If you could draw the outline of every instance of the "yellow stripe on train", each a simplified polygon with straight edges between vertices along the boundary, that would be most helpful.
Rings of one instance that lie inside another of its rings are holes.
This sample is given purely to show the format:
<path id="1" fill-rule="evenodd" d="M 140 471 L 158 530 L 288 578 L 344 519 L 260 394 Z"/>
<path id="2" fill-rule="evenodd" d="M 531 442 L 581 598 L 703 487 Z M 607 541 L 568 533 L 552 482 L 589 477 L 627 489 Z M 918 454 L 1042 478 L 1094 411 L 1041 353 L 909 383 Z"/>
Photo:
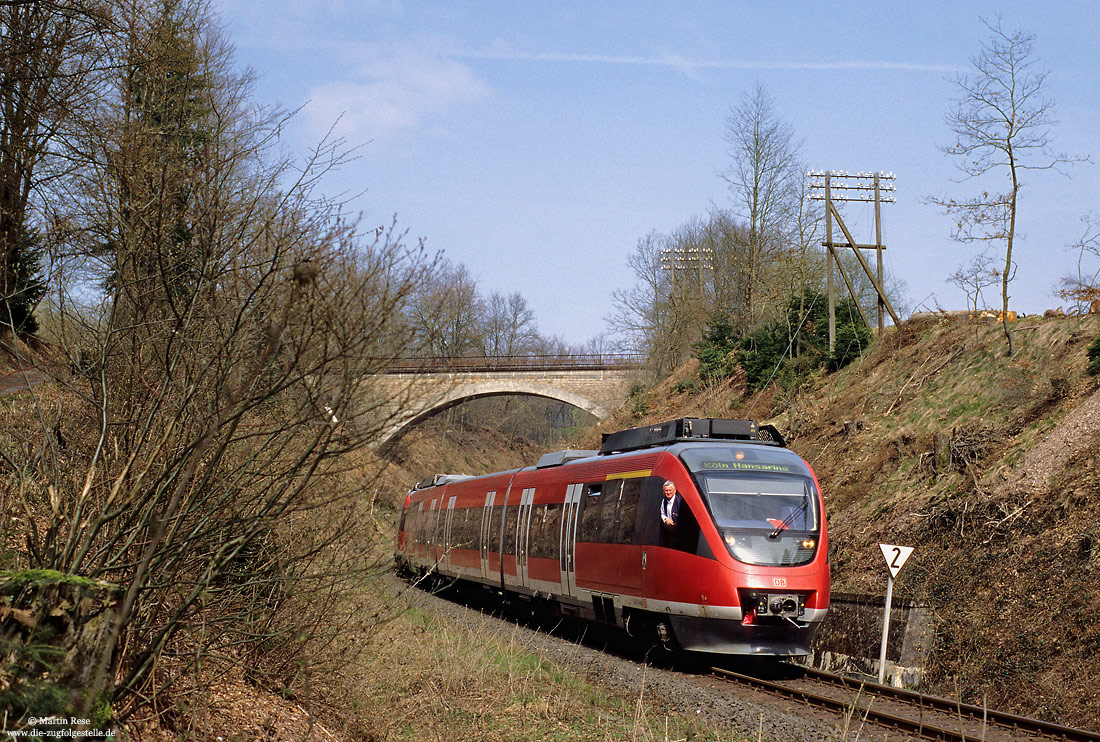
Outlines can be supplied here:
<path id="1" fill-rule="evenodd" d="M 651 475 L 652 471 L 650 468 L 646 470 L 640 470 L 625 472 L 610 474 L 607 475 L 605 481 L 620 479 L 636 478 L 641 477 L 646 477 Z"/>

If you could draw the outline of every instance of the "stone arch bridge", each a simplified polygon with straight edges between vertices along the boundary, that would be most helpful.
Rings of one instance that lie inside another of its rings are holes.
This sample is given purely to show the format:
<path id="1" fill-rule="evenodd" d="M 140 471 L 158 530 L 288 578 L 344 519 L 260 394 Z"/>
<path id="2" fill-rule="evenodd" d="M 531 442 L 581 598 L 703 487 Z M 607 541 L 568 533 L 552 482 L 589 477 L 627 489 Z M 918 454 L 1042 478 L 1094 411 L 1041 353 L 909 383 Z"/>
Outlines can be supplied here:
<path id="1" fill-rule="evenodd" d="M 560 401 L 587 411 L 599 419 L 605 418 L 628 397 L 631 383 L 636 380 L 644 363 L 644 357 L 631 354 L 602 354 L 594 355 L 523 356 L 443 359 L 400 359 L 374 380 L 373 387 L 382 396 L 377 408 L 388 422 L 374 447 L 384 450 L 417 424 L 451 407 L 476 398 L 511 394 L 543 397 Z"/>

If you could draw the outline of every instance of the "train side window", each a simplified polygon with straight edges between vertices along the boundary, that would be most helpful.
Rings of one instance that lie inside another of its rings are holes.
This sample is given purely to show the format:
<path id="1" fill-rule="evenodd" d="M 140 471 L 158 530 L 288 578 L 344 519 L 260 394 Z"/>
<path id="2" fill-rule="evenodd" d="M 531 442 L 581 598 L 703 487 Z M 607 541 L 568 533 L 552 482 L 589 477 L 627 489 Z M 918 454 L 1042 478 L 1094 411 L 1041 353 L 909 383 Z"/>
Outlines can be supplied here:
<path id="1" fill-rule="evenodd" d="M 541 512 L 540 531 L 540 558 L 552 558 L 554 555 L 554 546 L 556 542 L 557 534 L 551 532 L 551 528 L 552 514 L 550 505 L 544 505 L 540 507 Z"/>
<path id="2" fill-rule="evenodd" d="M 694 553 L 699 535 L 699 526 L 686 499 L 682 503 L 680 512 L 681 518 L 674 535 L 663 529 L 660 520 L 660 511 L 663 500 L 663 486 L 664 478 L 652 476 L 640 479 L 640 492 L 635 523 L 634 543 L 641 544 L 666 546 Z"/>
<path id="3" fill-rule="evenodd" d="M 468 549 L 473 548 L 475 539 L 474 522 L 473 515 L 475 511 L 472 507 L 463 509 L 463 519 L 461 537 L 458 547 Z"/>
<path id="4" fill-rule="evenodd" d="M 598 542 L 600 521 L 601 491 L 604 483 L 585 484 L 581 500 L 582 509 L 581 516 L 580 532 L 577 540 L 583 542 Z"/>
<path id="5" fill-rule="evenodd" d="M 500 552 L 501 519 L 502 517 L 502 506 L 496 506 L 491 508 L 489 528 L 489 540 L 488 547 L 489 551 Z"/>
<path id="6" fill-rule="evenodd" d="M 557 559 L 560 557 L 560 540 L 563 509 L 563 505 L 559 503 L 547 505 L 546 524 L 546 535 L 548 547 L 545 557 Z"/>
<path id="7" fill-rule="evenodd" d="M 623 479 L 607 482 L 600 497 L 599 531 L 597 540 L 601 543 L 616 543 L 618 535 L 618 514 L 623 487 Z"/>
<path id="8" fill-rule="evenodd" d="M 518 505 L 516 506 L 507 507 L 504 520 L 504 537 L 503 552 L 509 554 L 516 554 L 516 533 Z"/>
<path id="9" fill-rule="evenodd" d="M 660 545 L 670 547 L 680 551 L 691 553 L 696 553 L 699 545 L 700 537 L 700 527 L 693 511 L 688 502 L 684 500 L 681 504 L 678 520 L 674 530 L 662 530 Z"/>
<path id="10" fill-rule="evenodd" d="M 548 515 L 549 505 L 534 505 L 532 511 L 531 537 L 529 555 L 537 558 L 550 558 L 550 542 L 548 524 Z"/>
<path id="11" fill-rule="evenodd" d="M 532 505 L 529 510 L 529 522 L 527 532 L 527 552 L 529 557 L 537 556 L 541 534 L 541 506 Z"/>
<path id="12" fill-rule="evenodd" d="M 619 529 L 616 539 L 616 543 L 629 544 L 635 543 L 635 531 L 637 514 L 642 487 L 643 478 L 633 478 L 624 481 L 621 493 L 617 517 Z"/>

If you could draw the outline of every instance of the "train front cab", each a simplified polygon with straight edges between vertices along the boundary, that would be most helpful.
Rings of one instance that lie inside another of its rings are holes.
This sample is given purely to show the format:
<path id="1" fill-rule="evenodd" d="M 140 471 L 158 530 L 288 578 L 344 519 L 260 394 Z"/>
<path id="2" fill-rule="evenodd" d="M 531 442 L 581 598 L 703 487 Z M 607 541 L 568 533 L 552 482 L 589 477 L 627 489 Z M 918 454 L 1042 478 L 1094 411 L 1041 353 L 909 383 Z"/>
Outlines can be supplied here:
<path id="1" fill-rule="evenodd" d="M 656 554 L 648 555 L 643 591 L 648 609 L 665 610 L 678 645 L 687 650 L 746 655 L 797 656 L 808 654 L 810 642 L 827 613 L 829 601 L 829 570 L 822 498 L 813 473 L 799 456 L 783 448 L 725 441 L 675 444 L 652 472 L 660 478 L 673 480 L 693 517 L 687 523 L 697 529 L 659 547 Z"/>

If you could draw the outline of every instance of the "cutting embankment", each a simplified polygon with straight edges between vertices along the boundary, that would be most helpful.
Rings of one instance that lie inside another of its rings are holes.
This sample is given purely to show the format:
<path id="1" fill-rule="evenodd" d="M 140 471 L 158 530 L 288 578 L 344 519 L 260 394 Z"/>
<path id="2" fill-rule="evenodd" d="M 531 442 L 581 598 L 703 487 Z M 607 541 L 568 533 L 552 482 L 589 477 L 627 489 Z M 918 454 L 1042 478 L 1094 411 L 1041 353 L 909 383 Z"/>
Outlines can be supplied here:
<path id="1" fill-rule="evenodd" d="M 1100 728 L 1100 691 L 1091 680 L 1100 670 L 1100 593 L 1095 586 L 1100 563 L 1100 395 L 1096 378 L 1088 374 L 1088 348 L 1100 334 L 1100 317 L 1026 318 L 1016 323 L 1017 354 L 1007 358 L 1001 327 L 933 316 L 903 322 L 842 371 L 803 378 L 800 385 L 747 391 L 739 375 L 699 390 L 693 361 L 633 403 L 640 414 L 604 422 L 603 431 L 681 416 L 740 417 L 771 421 L 787 434 L 789 445 L 814 465 L 824 491 L 832 541 L 833 592 L 882 594 L 886 575 L 878 542 L 917 547 L 895 587 L 895 597 L 926 606 L 935 637 L 921 667 L 925 688 L 953 698 L 1090 728 Z"/>

